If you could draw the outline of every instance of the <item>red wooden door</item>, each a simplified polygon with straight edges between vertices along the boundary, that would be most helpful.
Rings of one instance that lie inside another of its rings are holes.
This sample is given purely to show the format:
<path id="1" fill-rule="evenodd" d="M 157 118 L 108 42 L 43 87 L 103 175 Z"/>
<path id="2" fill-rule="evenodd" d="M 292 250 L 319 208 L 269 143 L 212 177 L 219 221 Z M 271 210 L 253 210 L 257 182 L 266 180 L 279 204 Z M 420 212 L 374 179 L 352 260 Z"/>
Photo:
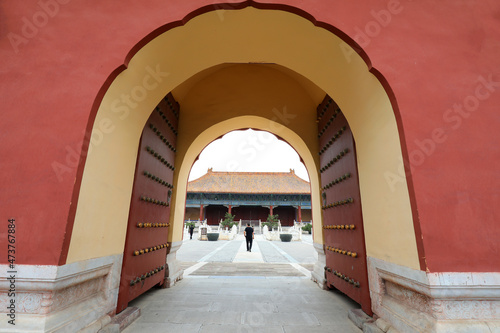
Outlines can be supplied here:
<path id="1" fill-rule="evenodd" d="M 235 216 L 235 220 L 257 220 L 257 222 L 260 218 L 263 222 L 266 220 L 269 213 L 269 209 L 264 207 L 258 206 L 240 206 L 232 208 L 232 214 L 236 215 Z"/>
<path id="2" fill-rule="evenodd" d="M 179 106 L 170 93 L 157 106 L 146 123 L 140 141 L 132 194 L 122 268 L 117 309 L 117 313 L 125 309 L 130 301 L 154 286 L 163 284 L 166 276 L 166 256 L 169 250 L 168 235 L 170 227 L 170 202 L 173 186 L 173 177 L 175 160 L 177 129 Z"/>
<path id="3" fill-rule="evenodd" d="M 318 107 L 318 129 L 322 196 L 323 228 L 325 244 L 326 262 L 325 273 L 328 286 L 339 290 L 361 305 L 365 313 L 372 315 L 367 272 L 367 264 L 359 186 L 354 138 L 346 119 L 337 104 L 327 95 L 324 100 Z"/>
<path id="4" fill-rule="evenodd" d="M 296 212 L 294 207 L 290 206 L 278 206 L 273 209 L 273 213 L 278 215 L 278 217 L 282 226 L 293 226 L 294 220 L 296 220 Z"/>
<path id="5" fill-rule="evenodd" d="M 225 216 L 225 214 L 228 210 L 225 206 L 221 205 L 208 205 L 210 206 L 206 206 L 206 212 L 205 216 L 207 220 L 207 224 L 210 225 L 216 225 L 218 226 L 222 218 L 223 220 Z"/>

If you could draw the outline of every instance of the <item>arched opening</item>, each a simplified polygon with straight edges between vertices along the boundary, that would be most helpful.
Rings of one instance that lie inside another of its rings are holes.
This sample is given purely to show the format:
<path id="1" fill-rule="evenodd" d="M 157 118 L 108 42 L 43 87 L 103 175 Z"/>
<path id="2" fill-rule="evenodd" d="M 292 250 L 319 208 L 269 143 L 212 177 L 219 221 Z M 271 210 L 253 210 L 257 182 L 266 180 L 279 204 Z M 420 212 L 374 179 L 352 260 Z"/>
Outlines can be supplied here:
<path id="1" fill-rule="evenodd" d="M 310 173 L 314 223 L 321 225 L 318 149 L 315 108 L 325 93 L 331 96 L 342 109 L 351 127 L 356 141 L 367 255 L 412 268 L 419 269 L 419 257 L 412 216 L 408 186 L 391 188 L 384 178 L 384 173 L 390 171 L 396 173 L 403 160 L 398 128 L 392 104 L 386 90 L 361 57 L 340 37 L 300 16 L 280 10 L 264 10 L 249 7 L 239 10 L 223 11 L 223 21 L 218 13 L 210 12 L 195 17 L 181 27 L 173 28 L 153 37 L 131 57 L 127 69 L 117 74 L 104 95 L 95 115 L 93 135 L 102 138 L 89 149 L 79 193 L 67 263 L 98 257 L 123 253 L 137 147 L 144 124 L 158 102 L 171 91 L 181 104 L 181 111 L 171 220 L 173 227 L 168 240 L 175 243 L 181 239 L 187 178 L 193 161 L 206 144 L 229 130 L 252 127 L 270 131 L 286 140 L 298 151 Z M 252 90 L 239 89 L 242 77 L 257 89 L 262 82 L 271 86 L 282 83 L 301 95 L 294 94 L 279 85 L 280 89 L 260 90 L 258 99 Z M 319 245 L 323 243 L 322 227 L 316 227 L 314 238 Z M 276 92 L 285 92 L 288 99 L 279 98 Z"/>
<path id="2" fill-rule="evenodd" d="M 260 226 L 271 215 L 277 214 L 281 225 L 289 227 L 303 221 L 311 222 L 310 186 L 308 172 L 296 151 L 285 141 L 268 132 L 251 129 L 243 129 L 229 132 L 205 147 L 190 170 L 184 222 L 198 225 L 205 222 L 209 225 L 218 225 L 225 217 L 226 213 L 231 215 L 233 220 L 238 222 L 238 226 L 243 225 L 250 221 L 255 224 L 259 223 L 258 233 L 262 231 Z"/>
<path id="3" fill-rule="evenodd" d="M 187 152 L 185 161 L 181 169 L 178 180 L 179 184 L 187 184 L 190 170 L 197 157 L 206 145 L 211 142 L 222 136 L 228 132 L 246 127 L 269 132 L 279 136 L 292 147 L 296 150 L 298 154 L 302 159 L 310 177 L 311 185 L 318 186 L 319 180 L 316 172 L 311 172 L 311 166 L 313 169 L 315 164 L 311 163 L 312 155 L 300 137 L 296 134 L 277 123 L 265 118 L 253 116 L 242 116 L 230 119 L 213 126 L 205 130 L 192 144 Z M 185 201 L 176 202 L 177 206 L 175 208 L 176 214 L 183 215 L 184 211 Z M 319 210 L 320 203 L 317 201 L 316 206 L 312 203 L 312 209 Z M 319 195 L 316 199 L 319 200 Z"/>
<path id="4" fill-rule="evenodd" d="M 249 128 L 228 132 L 222 137 L 212 142 L 203 149 L 198 158 L 193 165 L 189 177 L 189 181 L 193 181 L 206 173 L 209 168 L 215 171 L 242 172 L 288 172 L 293 169 L 297 176 L 306 181 L 309 181 L 309 175 L 297 152 L 285 141 L 266 131 L 261 131 Z"/>
<path id="5" fill-rule="evenodd" d="M 310 186 L 306 169 L 298 154 L 286 141 L 266 132 L 253 128 L 232 131 L 210 143 L 200 153 L 190 172 L 186 202 L 185 224 L 194 225 L 193 236 L 185 228 L 183 245 L 179 249 L 177 258 L 185 269 L 184 276 L 225 275 L 244 277 L 250 275 L 262 278 L 273 276 L 277 277 L 285 271 L 292 276 L 306 278 L 311 276 L 310 272 L 315 262 L 316 252 L 312 246 L 312 235 L 298 232 L 302 226 L 300 222 L 311 223 L 310 206 Z M 291 255 L 281 253 L 279 232 L 292 235 L 293 243 L 282 243 L 296 252 Z M 249 249 L 245 247 L 245 238 L 244 233 L 248 223 L 253 228 L 254 239 Z M 269 214 L 279 214 L 279 231 L 268 229 L 273 225 L 265 223 Z M 227 213 L 232 215 L 234 224 L 226 228 L 220 223 Z M 207 233 L 214 233 L 218 235 L 218 242 L 213 243 Z"/>

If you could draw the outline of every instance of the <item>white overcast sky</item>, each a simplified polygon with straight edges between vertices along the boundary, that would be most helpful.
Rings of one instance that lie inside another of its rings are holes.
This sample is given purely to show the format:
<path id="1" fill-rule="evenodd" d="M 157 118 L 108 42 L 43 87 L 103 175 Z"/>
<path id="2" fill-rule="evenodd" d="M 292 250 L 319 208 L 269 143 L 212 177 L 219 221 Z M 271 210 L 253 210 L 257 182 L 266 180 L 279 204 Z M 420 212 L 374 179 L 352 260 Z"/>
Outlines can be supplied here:
<path id="1" fill-rule="evenodd" d="M 307 171 L 303 163 L 301 163 L 298 155 L 294 149 L 287 143 L 277 139 L 277 137 L 267 132 L 250 130 L 229 132 L 221 138 L 211 143 L 201 152 L 200 157 L 194 164 L 190 172 L 189 181 L 199 178 L 207 172 L 208 168 L 213 168 L 213 171 L 250 172 L 288 172 L 294 168 L 296 175 L 309 182 Z"/>

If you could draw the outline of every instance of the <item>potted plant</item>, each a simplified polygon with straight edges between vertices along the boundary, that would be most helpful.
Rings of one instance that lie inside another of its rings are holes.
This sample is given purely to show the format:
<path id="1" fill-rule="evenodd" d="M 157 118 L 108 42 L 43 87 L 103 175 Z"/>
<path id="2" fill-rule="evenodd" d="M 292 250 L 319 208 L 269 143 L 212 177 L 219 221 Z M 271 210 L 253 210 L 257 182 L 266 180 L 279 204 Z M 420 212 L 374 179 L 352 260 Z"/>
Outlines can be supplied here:
<path id="1" fill-rule="evenodd" d="M 231 229 L 233 225 L 236 225 L 237 223 L 238 222 L 234 222 L 234 219 L 235 215 L 233 215 L 226 211 L 224 219 L 221 223 L 222 227 L 229 229 Z"/>
<path id="2" fill-rule="evenodd" d="M 309 223 L 305 225 L 302 228 L 302 230 L 308 232 L 310 235 L 312 232 L 312 223 Z"/>
<path id="3" fill-rule="evenodd" d="M 262 223 L 263 227 L 265 225 L 267 225 L 269 230 L 271 231 L 278 228 L 278 214 L 272 215 L 273 214 L 269 214 L 266 222 Z"/>

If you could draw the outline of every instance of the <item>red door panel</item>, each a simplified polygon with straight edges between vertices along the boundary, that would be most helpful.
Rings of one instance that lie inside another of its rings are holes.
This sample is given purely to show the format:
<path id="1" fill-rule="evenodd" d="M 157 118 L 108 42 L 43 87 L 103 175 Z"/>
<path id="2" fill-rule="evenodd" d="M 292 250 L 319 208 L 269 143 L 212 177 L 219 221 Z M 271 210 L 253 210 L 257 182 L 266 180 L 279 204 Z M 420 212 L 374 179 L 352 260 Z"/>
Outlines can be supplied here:
<path id="1" fill-rule="evenodd" d="M 256 221 L 259 220 L 266 221 L 269 213 L 269 209 L 265 207 L 257 206 L 240 206 L 232 208 L 232 214 L 235 215 L 235 220 L 252 220 Z"/>
<path id="2" fill-rule="evenodd" d="M 293 226 L 293 223 L 296 218 L 296 215 L 295 208 L 290 206 L 278 206 L 273 209 L 273 214 L 277 214 L 282 226 Z"/>
<path id="3" fill-rule="evenodd" d="M 154 286 L 163 284 L 165 278 L 166 258 L 169 249 L 168 236 L 170 225 L 170 202 L 173 186 L 173 178 L 175 159 L 178 115 L 179 107 L 170 93 L 165 99 L 161 101 L 152 113 L 145 125 L 140 141 L 132 194 L 122 268 L 117 309 L 117 313 L 125 309 L 130 301 Z"/>
<path id="4" fill-rule="evenodd" d="M 206 206 L 206 214 L 207 224 L 210 225 L 219 225 L 220 221 L 224 219 L 225 215 L 225 214 L 228 210 L 225 206 L 219 205 L 208 205 L 210 206 Z"/>
<path id="5" fill-rule="evenodd" d="M 322 192 L 323 230 L 325 243 L 326 261 L 325 273 L 328 286 L 339 290 L 361 305 L 364 312 L 371 315 L 371 305 L 368 282 L 367 267 L 362 215 L 354 138 L 346 119 L 338 107 L 328 95 L 318 108 L 318 131 L 320 155 L 320 168 Z"/>

